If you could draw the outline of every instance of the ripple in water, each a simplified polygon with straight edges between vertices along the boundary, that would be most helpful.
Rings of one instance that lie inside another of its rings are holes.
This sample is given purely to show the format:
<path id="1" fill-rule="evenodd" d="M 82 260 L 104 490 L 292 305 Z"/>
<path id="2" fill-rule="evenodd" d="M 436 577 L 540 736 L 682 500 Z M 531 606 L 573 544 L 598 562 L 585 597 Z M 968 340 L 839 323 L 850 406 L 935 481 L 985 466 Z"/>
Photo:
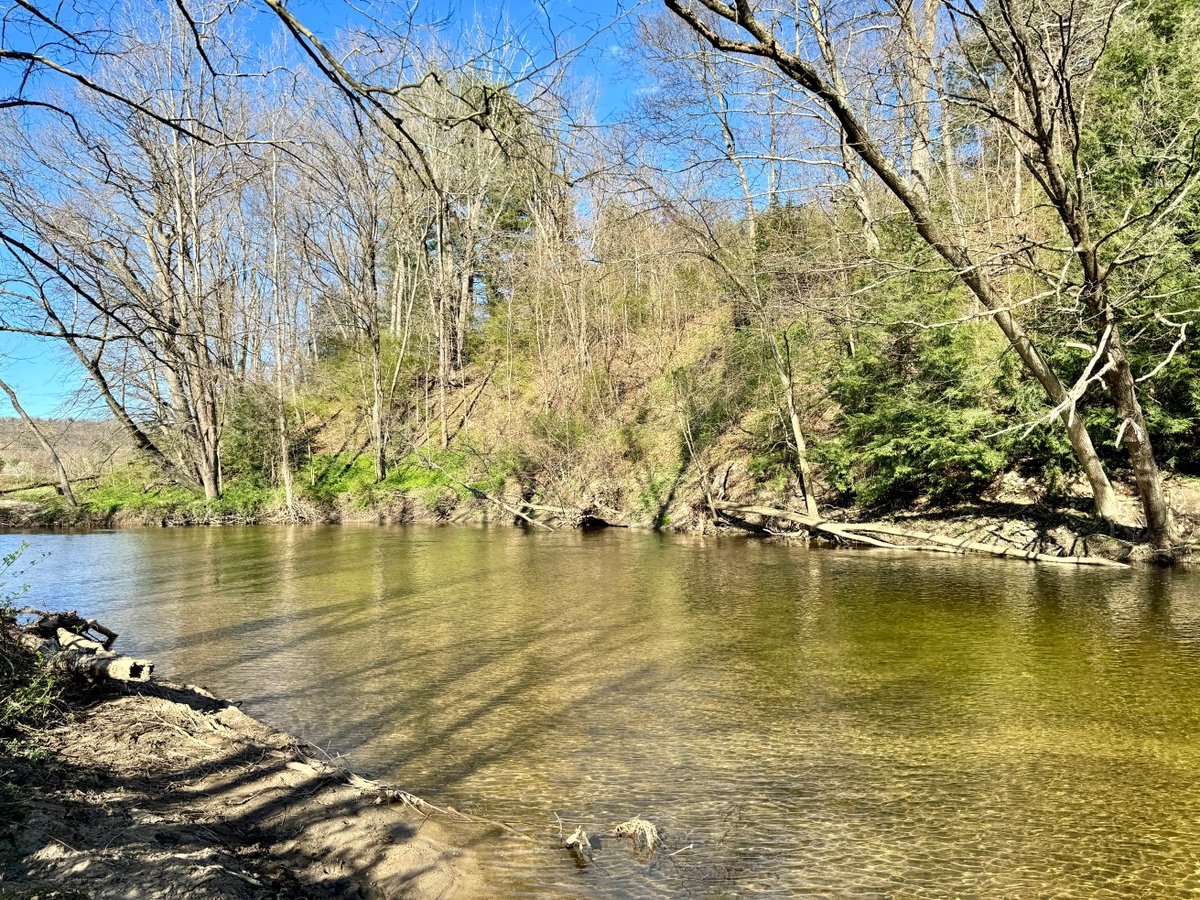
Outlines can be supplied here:
<path id="1" fill-rule="evenodd" d="M 590 868 L 578 870 L 565 854 L 502 841 L 485 859 L 507 895 L 653 896 L 687 891 L 704 896 L 824 894 L 842 896 L 1163 896 L 1199 890 L 1200 576 L 1183 572 L 1086 572 L 991 560 L 797 549 L 745 540 L 672 538 L 618 531 L 527 534 L 513 529 L 260 527 L 23 536 L 51 557 L 29 573 L 35 600 L 78 608 L 124 632 L 126 649 L 154 656 L 165 673 L 246 701 L 248 711 L 348 756 L 351 763 L 437 801 L 550 834 L 557 820 L 599 832 L 637 813 L 656 821 L 676 855 L 643 860 L 608 838 Z M 5 535 L 0 549 L 9 550 L 22 536 Z"/>

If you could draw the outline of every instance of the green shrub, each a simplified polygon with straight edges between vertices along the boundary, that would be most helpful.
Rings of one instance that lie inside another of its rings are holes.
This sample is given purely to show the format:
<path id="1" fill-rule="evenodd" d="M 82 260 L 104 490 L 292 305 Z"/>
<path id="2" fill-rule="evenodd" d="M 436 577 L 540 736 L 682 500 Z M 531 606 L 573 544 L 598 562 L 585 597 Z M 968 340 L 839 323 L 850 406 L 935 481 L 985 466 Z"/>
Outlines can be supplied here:
<path id="1" fill-rule="evenodd" d="M 1065 436 L 1058 424 L 1038 425 L 1026 437 L 1023 425 L 1045 415 L 1044 403 L 1035 389 L 1021 379 L 1009 357 L 1001 357 L 1001 337 L 984 322 L 952 328 L 915 330 L 879 336 L 844 365 L 831 389 L 840 406 L 836 437 L 815 442 L 813 455 L 830 483 L 868 506 L 892 508 L 923 499 L 942 504 L 975 497 L 1006 469 L 1018 469 L 1045 477 L 1060 473 L 1068 458 Z"/>

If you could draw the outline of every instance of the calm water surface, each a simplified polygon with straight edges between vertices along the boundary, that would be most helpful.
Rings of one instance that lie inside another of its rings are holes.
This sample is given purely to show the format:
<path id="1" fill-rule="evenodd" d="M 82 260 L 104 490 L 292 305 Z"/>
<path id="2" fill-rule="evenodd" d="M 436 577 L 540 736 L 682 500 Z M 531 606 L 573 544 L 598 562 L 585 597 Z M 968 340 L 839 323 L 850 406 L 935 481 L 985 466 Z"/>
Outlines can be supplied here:
<path id="1" fill-rule="evenodd" d="M 346 756 L 356 768 L 389 778 L 426 797 L 547 834 L 557 820 L 599 831 L 640 812 L 663 828 L 678 855 L 649 864 L 607 841 L 592 868 L 577 870 L 565 855 L 506 841 L 484 851 L 499 892 L 573 896 L 736 895 L 984 896 L 1179 896 L 1200 889 L 1200 572 L 1078 570 L 971 558 L 807 550 L 738 539 L 687 539 L 617 531 L 526 534 L 512 528 L 263 527 L 0 536 L 0 550 L 30 540 L 30 555 L 51 554 L 28 573 L 32 602 L 77 607 L 123 633 L 123 647 L 155 658 L 162 674 L 244 700 L 247 711 Z"/>

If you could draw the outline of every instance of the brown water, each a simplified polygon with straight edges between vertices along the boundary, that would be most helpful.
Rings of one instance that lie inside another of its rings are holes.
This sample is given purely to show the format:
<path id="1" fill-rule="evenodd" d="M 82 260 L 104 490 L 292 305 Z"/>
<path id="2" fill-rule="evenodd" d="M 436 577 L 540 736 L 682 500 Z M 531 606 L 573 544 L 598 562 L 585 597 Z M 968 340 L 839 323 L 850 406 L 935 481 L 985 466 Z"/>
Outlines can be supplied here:
<path id="1" fill-rule="evenodd" d="M 688 539 L 617 531 L 526 534 L 514 528 L 263 527 L 29 535 L 30 556 L 51 553 L 28 574 L 32 601 L 80 608 L 125 634 L 124 647 L 155 657 L 163 673 L 245 701 L 246 710 L 432 800 L 505 820 L 543 836 L 581 823 L 598 832 L 638 812 L 664 829 L 676 854 L 648 864 L 607 840 L 591 868 L 576 869 L 566 854 L 507 841 L 487 852 L 498 894 L 590 896 L 795 894 L 845 896 L 1179 896 L 1200 888 L 1200 573 L 1069 569 L 971 558 L 809 550 L 738 539 Z M 23 537 L 2 535 L 0 551 Z"/>

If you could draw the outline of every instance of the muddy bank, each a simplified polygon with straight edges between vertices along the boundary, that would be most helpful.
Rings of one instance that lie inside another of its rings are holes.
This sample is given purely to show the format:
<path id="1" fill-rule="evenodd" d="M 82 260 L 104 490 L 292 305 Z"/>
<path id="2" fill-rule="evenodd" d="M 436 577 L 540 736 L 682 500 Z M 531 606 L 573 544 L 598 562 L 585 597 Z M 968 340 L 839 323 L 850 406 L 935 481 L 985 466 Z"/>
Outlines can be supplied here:
<path id="1" fill-rule="evenodd" d="M 11 755 L 0 757 L 0 865 L 0 896 L 7 898 L 297 898 L 482 896 L 494 891 L 486 885 L 475 849 L 499 840 L 498 828 L 433 812 L 420 801 L 313 758 L 298 739 L 267 727 L 229 703 L 191 686 L 154 683 L 89 689 L 74 701 L 65 723 L 37 735 L 35 760 Z"/>

